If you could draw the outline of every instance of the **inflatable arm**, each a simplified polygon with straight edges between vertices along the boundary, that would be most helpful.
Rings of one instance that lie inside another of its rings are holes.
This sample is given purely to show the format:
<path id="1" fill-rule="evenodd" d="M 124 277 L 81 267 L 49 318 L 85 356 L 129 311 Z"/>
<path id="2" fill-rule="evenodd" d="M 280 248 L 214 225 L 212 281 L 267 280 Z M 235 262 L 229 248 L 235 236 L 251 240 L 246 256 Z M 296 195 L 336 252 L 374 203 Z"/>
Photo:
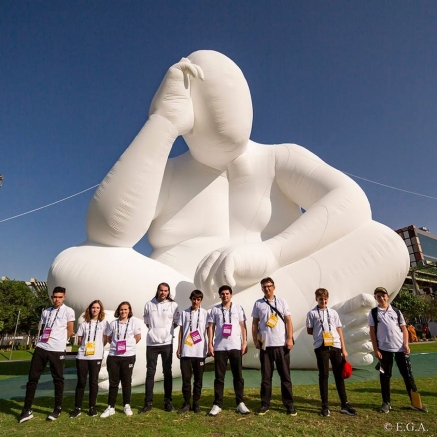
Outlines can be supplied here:
<path id="1" fill-rule="evenodd" d="M 87 219 L 87 230 L 88 240 L 99 244 L 120 247 L 132 247 L 145 235 L 155 214 L 164 172 L 170 151 L 176 138 L 191 129 L 194 121 L 193 109 L 190 94 L 190 77 L 204 78 L 200 68 L 193 64 L 185 57 L 179 62 L 171 67 L 164 78 L 152 102 L 148 121 L 99 186 L 90 204 Z"/>

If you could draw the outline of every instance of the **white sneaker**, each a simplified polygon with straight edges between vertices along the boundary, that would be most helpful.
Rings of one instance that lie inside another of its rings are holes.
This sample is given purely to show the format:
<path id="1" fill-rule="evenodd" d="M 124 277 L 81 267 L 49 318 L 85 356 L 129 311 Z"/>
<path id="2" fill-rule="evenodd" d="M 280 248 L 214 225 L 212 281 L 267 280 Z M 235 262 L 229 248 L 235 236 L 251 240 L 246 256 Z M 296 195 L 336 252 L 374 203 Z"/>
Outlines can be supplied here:
<path id="1" fill-rule="evenodd" d="M 115 409 L 109 406 L 108 406 L 104 412 L 99 416 L 102 418 L 106 418 L 115 414 Z"/>
<path id="2" fill-rule="evenodd" d="M 213 406 L 209 413 L 208 412 L 208 416 L 214 416 L 214 417 L 218 415 L 222 410 L 218 405 L 213 405 Z"/>
<path id="3" fill-rule="evenodd" d="M 129 404 L 126 404 L 124 407 L 124 413 L 128 416 L 132 416 L 133 414 L 133 413 Z"/>
<path id="4" fill-rule="evenodd" d="M 237 413 L 239 413 L 243 415 L 249 414 L 250 412 L 250 411 L 242 401 L 237 407 L 236 409 Z"/>

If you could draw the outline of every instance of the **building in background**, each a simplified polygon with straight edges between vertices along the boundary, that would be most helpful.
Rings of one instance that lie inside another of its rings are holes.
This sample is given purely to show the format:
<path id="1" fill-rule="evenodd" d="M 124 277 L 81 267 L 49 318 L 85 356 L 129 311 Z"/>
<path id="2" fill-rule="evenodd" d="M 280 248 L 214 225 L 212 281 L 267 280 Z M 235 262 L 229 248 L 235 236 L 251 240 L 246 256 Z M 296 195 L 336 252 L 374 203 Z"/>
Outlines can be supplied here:
<path id="1" fill-rule="evenodd" d="M 424 294 L 434 296 L 437 291 L 437 235 L 432 234 L 427 228 L 423 227 L 419 228 L 413 225 L 396 230 L 404 241 L 408 249 L 410 258 L 410 270 L 403 286 L 411 286 L 411 290 L 413 290 L 420 295 Z"/>

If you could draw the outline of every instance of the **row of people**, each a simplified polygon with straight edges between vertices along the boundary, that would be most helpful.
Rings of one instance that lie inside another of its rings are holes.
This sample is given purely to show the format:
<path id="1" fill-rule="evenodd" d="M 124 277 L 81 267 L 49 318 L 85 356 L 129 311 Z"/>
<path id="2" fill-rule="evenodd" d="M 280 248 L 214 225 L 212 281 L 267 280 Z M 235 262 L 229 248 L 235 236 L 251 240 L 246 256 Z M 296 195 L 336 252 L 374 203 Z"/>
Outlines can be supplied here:
<path id="1" fill-rule="evenodd" d="M 207 311 L 201 307 L 203 292 L 195 289 L 190 296 L 191 306 L 180 313 L 177 305 L 170 296 L 170 286 L 166 283 L 160 283 L 154 298 L 144 306 L 144 322 L 147 327 L 145 402 L 139 414 L 149 412 L 153 405 L 154 380 L 158 357 L 161 356 L 164 376 L 164 409 L 169 412 L 175 411 L 172 401 L 173 384 L 172 367 L 174 329 L 179 326 L 176 356 L 180 359 L 184 403 L 177 413 L 201 412 L 199 404 L 206 357 L 213 356 L 215 372 L 213 405 L 208 415 L 217 416 L 222 410 L 225 377 L 228 361 L 232 372 L 237 412 L 243 414 L 251 413 L 244 402 L 244 381 L 242 371 L 242 357 L 247 351 L 248 343 L 245 312 L 241 306 L 232 304 L 232 288 L 226 285 L 219 288 L 220 303 Z M 95 300 L 86 309 L 83 322 L 79 325 L 77 333 L 80 346 L 76 358 L 77 382 L 75 397 L 75 409 L 69 414 L 72 419 L 81 414 L 86 381 L 89 375 L 89 416 L 96 416 L 98 381 L 105 345 L 110 344 L 107 366 L 109 378 L 108 406 L 100 416 L 104 418 L 114 414 L 119 385 L 121 382 L 124 410 L 127 416 L 134 415 L 130 406 L 132 373 L 135 363 L 136 345 L 141 339 L 141 323 L 133 316 L 130 302 L 121 302 L 114 314 L 115 320 L 109 323 L 106 319 L 102 302 Z M 274 279 L 268 277 L 260 281 L 264 296 L 255 302 L 252 312 L 252 340 L 259 353 L 262 379 L 260 393 L 261 403 L 256 414 L 265 415 L 270 407 L 274 367 L 280 376 L 282 401 L 289 415 L 296 416 L 290 372 L 290 352 L 294 345 L 292 321 L 287 301 L 275 295 Z M 42 317 L 43 330 L 31 362 L 24 405 L 18 420 L 20 424 L 34 417 L 31 409 L 38 381 L 45 367 L 49 362 L 55 389 L 55 407 L 46 420 L 56 420 L 61 413 L 64 382 L 63 374 L 66 340 L 72 335 L 75 318 L 74 311 L 63 303 L 66 297 L 65 288 L 55 287 L 52 296 L 53 306 L 44 311 Z M 336 386 L 341 403 L 341 413 L 353 416 L 357 413 L 348 402 L 342 371 L 344 361 L 348 355 L 338 314 L 333 308 L 328 309 L 329 291 L 320 287 L 315 293 L 316 306 L 308 312 L 306 320 L 307 331 L 313 338 L 319 376 L 319 386 L 322 406 L 320 416 L 330 416 L 328 401 L 329 360 L 332 367 Z M 408 336 L 403 316 L 395 317 L 397 313 L 389 303 L 387 290 L 378 286 L 374 294 L 378 304 L 376 316 L 369 312 L 370 334 L 375 354 L 384 370 L 379 374 L 383 401 L 379 412 L 390 412 L 390 381 L 394 355 L 409 396 L 417 389 L 410 368 L 406 368 L 404 356 L 409 353 Z M 193 389 L 190 382 L 194 376 Z"/>

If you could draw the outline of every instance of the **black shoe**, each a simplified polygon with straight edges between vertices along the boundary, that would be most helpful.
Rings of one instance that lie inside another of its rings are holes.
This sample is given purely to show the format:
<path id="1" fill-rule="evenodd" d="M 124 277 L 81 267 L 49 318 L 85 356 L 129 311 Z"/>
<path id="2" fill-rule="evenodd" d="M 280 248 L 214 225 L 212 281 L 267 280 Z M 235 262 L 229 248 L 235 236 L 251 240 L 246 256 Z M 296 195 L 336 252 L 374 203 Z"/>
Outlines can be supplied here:
<path id="1" fill-rule="evenodd" d="M 286 414 L 289 415 L 294 416 L 292 417 L 297 416 L 297 412 L 295 408 L 293 407 L 295 406 L 287 406 L 286 410 Z"/>
<path id="2" fill-rule="evenodd" d="M 30 420 L 34 417 L 31 410 L 25 410 L 23 409 L 19 417 L 18 418 L 18 423 L 22 423 L 26 421 Z"/>
<path id="3" fill-rule="evenodd" d="M 165 410 L 167 412 L 174 412 L 176 411 L 171 401 L 165 401 L 164 411 Z"/>
<path id="4" fill-rule="evenodd" d="M 185 401 L 183 405 L 177 412 L 178 414 L 182 414 L 186 413 L 190 411 L 190 404 L 186 402 Z"/>
<path id="5" fill-rule="evenodd" d="M 256 412 L 257 415 L 264 415 L 269 411 L 269 407 L 268 407 L 264 405 L 262 405 Z"/>
<path id="6" fill-rule="evenodd" d="M 69 417 L 72 418 L 76 418 L 81 415 L 81 409 L 76 407 L 71 413 L 70 411 Z"/>
<path id="7" fill-rule="evenodd" d="M 378 411 L 382 413 L 389 413 L 392 409 L 390 403 L 384 402 L 381 406 Z"/>
<path id="8" fill-rule="evenodd" d="M 193 403 L 192 410 L 195 413 L 201 413 L 201 409 L 198 403 Z"/>
<path id="9" fill-rule="evenodd" d="M 52 413 L 49 414 L 46 419 L 48 421 L 54 421 L 58 419 L 61 413 L 61 408 L 57 407 L 59 408 L 55 408 Z"/>
<path id="10" fill-rule="evenodd" d="M 92 407 L 90 407 L 88 412 L 88 416 L 93 417 L 97 416 L 98 414 L 94 406 Z"/>
<path id="11" fill-rule="evenodd" d="M 151 411 L 152 409 L 152 404 L 151 403 L 144 405 L 144 406 L 139 412 L 139 414 L 147 413 Z"/>
<path id="12" fill-rule="evenodd" d="M 344 414 L 346 414 L 350 416 L 354 416 L 356 415 L 356 411 L 355 409 L 351 407 L 349 403 L 346 403 L 346 404 L 342 406 L 340 412 Z"/>
<path id="13" fill-rule="evenodd" d="M 319 413 L 320 416 L 325 417 L 329 417 L 330 415 L 330 411 L 328 407 L 324 406 Z"/>

